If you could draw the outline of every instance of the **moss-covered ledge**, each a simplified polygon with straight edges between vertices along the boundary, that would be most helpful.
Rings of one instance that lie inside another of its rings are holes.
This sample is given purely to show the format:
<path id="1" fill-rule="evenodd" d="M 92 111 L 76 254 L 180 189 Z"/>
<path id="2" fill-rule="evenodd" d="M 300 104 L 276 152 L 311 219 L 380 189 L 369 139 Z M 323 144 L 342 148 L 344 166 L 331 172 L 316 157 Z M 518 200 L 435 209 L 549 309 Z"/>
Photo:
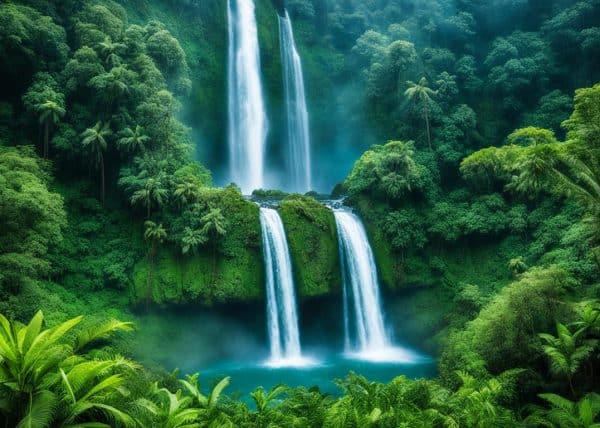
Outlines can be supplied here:
<path id="1" fill-rule="evenodd" d="M 310 197 L 298 195 L 290 195 L 281 202 L 279 209 L 288 240 L 298 295 L 302 297 L 312 297 L 330 294 L 341 290 L 341 278 L 335 218 L 331 210 Z"/>
<path id="2" fill-rule="evenodd" d="M 257 300 L 264 298 L 264 270 L 262 254 L 261 233 L 258 206 L 247 200 L 231 187 L 210 193 L 210 202 L 221 210 L 227 221 L 226 234 L 218 242 L 215 265 L 211 246 L 203 248 L 195 255 L 182 255 L 179 249 L 172 246 L 162 248 L 156 256 L 152 271 L 153 283 L 150 287 L 150 264 L 147 258 L 139 261 L 134 268 L 134 284 L 132 292 L 133 303 L 180 304 L 195 303 L 205 305 L 221 303 Z"/>

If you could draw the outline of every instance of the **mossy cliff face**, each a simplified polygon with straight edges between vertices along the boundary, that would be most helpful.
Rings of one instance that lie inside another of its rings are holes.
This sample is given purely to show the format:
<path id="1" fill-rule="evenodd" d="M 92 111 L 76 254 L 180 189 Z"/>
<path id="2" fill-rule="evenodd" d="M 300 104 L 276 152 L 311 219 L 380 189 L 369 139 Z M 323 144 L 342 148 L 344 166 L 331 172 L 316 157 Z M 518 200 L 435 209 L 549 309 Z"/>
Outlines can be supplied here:
<path id="1" fill-rule="evenodd" d="M 312 297 L 335 293 L 341 289 L 341 278 L 336 227 L 333 212 L 326 207 L 309 197 L 297 195 L 292 195 L 284 199 L 279 208 L 284 225 L 289 245 L 298 295 L 302 297 Z"/>
<path id="2" fill-rule="evenodd" d="M 362 219 L 376 260 L 380 282 L 386 289 L 395 292 L 401 292 L 427 286 L 441 285 L 459 289 L 466 284 L 481 284 L 482 288 L 492 290 L 501 287 L 509 282 L 511 278 L 507 265 L 508 261 L 526 252 L 522 237 L 509 235 L 493 241 L 473 238 L 455 242 L 433 242 L 420 249 L 408 248 L 404 254 L 394 251 L 389 239 L 385 234 L 381 225 L 381 219 L 385 217 L 387 208 L 364 197 L 355 197 L 350 202 Z M 423 215 L 428 215 L 424 210 Z"/>
<path id="3" fill-rule="evenodd" d="M 156 256 L 152 275 L 154 279 L 150 292 L 150 264 L 148 259 L 141 260 L 135 267 L 134 280 L 133 301 L 139 303 L 146 301 L 162 304 L 174 304 L 197 303 L 209 305 L 215 303 L 255 300 L 261 299 L 264 294 L 264 272 L 262 256 L 261 237 L 258 206 L 246 200 L 232 187 L 212 193 L 211 202 L 221 210 L 226 219 L 226 234 L 219 241 L 216 248 L 216 262 L 213 246 L 209 243 L 194 255 L 181 255 L 178 249 L 164 247 Z"/>

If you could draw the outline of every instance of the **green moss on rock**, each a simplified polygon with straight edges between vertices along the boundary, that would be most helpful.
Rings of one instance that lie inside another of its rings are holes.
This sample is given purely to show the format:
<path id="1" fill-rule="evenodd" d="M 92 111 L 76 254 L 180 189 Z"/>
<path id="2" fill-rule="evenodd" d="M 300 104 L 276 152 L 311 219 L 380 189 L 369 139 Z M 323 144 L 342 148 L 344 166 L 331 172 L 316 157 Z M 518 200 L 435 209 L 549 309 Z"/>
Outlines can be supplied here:
<path id="1" fill-rule="evenodd" d="M 281 204 L 279 209 L 286 232 L 291 255 L 296 284 L 300 297 L 311 297 L 329 294 L 341 289 L 341 278 L 335 219 L 332 211 L 310 197 L 298 195 L 289 195 Z"/>
<path id="2" fill-rule="evenodd" d="M 163 248 L 156 257 L 153 275 L 154 279 L 151 294 L 149 291 L 150 265 L 147 259 L 142 260 L 135 266 L 133 298 L 135 302 L 140 303 L 150 299 L 153 303 L 166 304 L 200 303 L 209 305 L 215 302 L 226 302 L 256 300 L 262 298 L 264 293 L 264 276 L 259 215 L 259 209 L 255 204 L 248 201 L 232 186 L 225 189 L 212 191 L 209 196 L 211 203 L 222 210 L 227 222 L 227 233 L 218 243 L 215 268 L 213 273 L 213 250 L 210 244 L 195 255 L 181 255 L 178 250 L 168 247 Z"/>

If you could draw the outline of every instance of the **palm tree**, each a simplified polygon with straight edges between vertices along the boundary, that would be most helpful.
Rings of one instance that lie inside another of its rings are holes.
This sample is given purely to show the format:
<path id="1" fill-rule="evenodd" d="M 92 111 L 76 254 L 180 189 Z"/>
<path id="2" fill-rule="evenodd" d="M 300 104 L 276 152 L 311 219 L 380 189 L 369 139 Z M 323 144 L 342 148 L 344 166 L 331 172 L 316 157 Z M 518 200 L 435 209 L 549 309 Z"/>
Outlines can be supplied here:
<path id="1" fill-rule="evenodd" d="M 132 205 L 140 204 L 146 208 L 147 212 L 147 219 L 150 219 L 151 211 L 153 205 L 160 207 L 165 203 L 168 192 L 166 188 L 164 188 L 161 178 L 148 178 L 142 188 L 134 192 L 130 199 Z"/>
<path id="2" fill-rule="evenodd" d="M 48 100 L 36 105 L 35 108 L 39 115 L 39 122 L 44 128 L 43 153 L 44 158 L 48 158 L 49 146 L 49 130 L 51 125 L 56 125 L 66 113 L 65 108 L 55 101 Z"/>
<path id="3" fill-rule="evenodd" d="M 584 330 L 580 329 L 573 333 L 563 324 L 557 322 L 557 337 L 550 334 L 540 334 L 539 337 L 547 344 L 543 346 L 544 353 L 549 357 L 551 371 L 556 374 L 566 376 L 572 396 L 576 398 L 576 394 L 573 384 L 572 379 L 579 369 L 582 363 L 594 350 L 596 342 L 592 340 L 587 340 L 578 346 L 579 337 Z"/>
<path id="4" fill-rule="evenodd" d="M 183 233 L 181 240 L 182 252 L 184 255 L 190 253 L 194 254 L 198 247 L 202 246 L 206 243 L 208 239 L 202 230 L 192 229 L 189 227 L 185 227 Z"/>
<path id="5" fill-rule="evenodd" d="M 429 148 L 432 149 L 429 116 L 430 103 L 432 102 L 432 98 L 437 92 L 429 88 L 427 79 L 424 77 L 420 79 L 419 83 L 415 83 L 411 81 L 406 81 L 409 88 L 405 91 L 404 95 L 410 100 L 421 105 L 423 116 L 426 124 L 426 128 Z"/>
<path id="6" fill-rule="evenodd" d="M 134 131 L 129 127 L 124 129 L 122 132 L 122 137 L 117 141 L 118 147 L 132 153 L 138 151 L 142 152 L 145 150 L 145 146 L 146 142 L 150 139 L 148 136 L 143 134 L 143 128 L 137 124 Z"/>
<path id="7" fill-rule="evenodd" d="M 117 66 L 112 68 L 109 72 L 100 74 L 89 81 L 90 85 L 97 90 L 99 94 L 104 100 L 108 114 L 112 111 L 114 102 L 121 97 L 129 92 L 129 86 L 127 83 L 130 71 L 123 66 Z"/>
<path id="8" fill-rule="evenodd" d="M 144 238 L 151 243 L 151 246 L 149 254 L 149 266 L 150 270 L 149 275 L 149 282 L 147 292 L 147 302 L 149 302 L 153 286 L 154 280 L 153 276 L 154 272 L 154 261 L 158 245 L 162 244 L 167 237 L 167 233 L 162 224 L 157 224 L 151 221 L 146 221 L 145 224 Z"/>
<path id="9" fill-rule="evenodd" d="M 194 180 L 190 179 L 186 179 L 185 181 L 178 183 L 174 191 L 174 195 L 181 205 L 185 205 L 189 204 L 198 200 L 200 196 L 200 189 L 198 185 Z"/>
<path id="10" fill-rule="evenodd" d="M 600 161 L 589 156 L 585 161 L 576 156 L 563 156 L 561 160 L 566 164 L 570 171 L 569 175 L 563 173 L 555 169 L 556 174 L 559 182 L 559 188 L 563 193 L 577 201 L 586 211 L 586 215 L 584 221 L 595 241 L 600 240 Z"/>
<path id="11" fill-rule="evenodd" d="M 99 43 L 98 46 L 100 50 L 105 57 L 105 63 L 113 67 L 120 65 L 121 60 L 118 54 L 118 52 L 122 51 L 125 47 L 124 43 L 112 42 L 111 38 L 107 36 L 104 41 Z"/>
<path id="12" fill-rule="evenodd" d="M 226 220 L 219 208 L 213 208 L 201 218 L 202 228 L 202 232 L 204 236 L 208 237 L 208 240 L 212 242 L 213 246 L 213 267 L 212 272 L 213 284 L 216 284 L 216 275 L 217 257 L 218 241 L 220 237 L 226 234 Z"/>
<path id="13" fill-rule="evenodd" d="M 85 149 L 89 150 L 98 169 L 100 169 L 101 177 L 101 200 L 103 205 L 105 201 L 105 176 L 104 153 L 107 149 L 107 138 L 113 133 L 110 129 L 110 124 L 108 123 L 97 122 L 97 123 L 93 128 L 89 128 L 81 134 L 82 139 L 81 143 Z"/>
<path id="14" fill-rule="evenodd" d="M 536 407 L 533 413 L 524 421 L 532 426 L 542 426 L 552 428 L 560 428 L 564 427 L 579 428 L 598 428 L 600 425 L 598 417 L 600 413 L 600 396 L 595 393 L 590 393 L 577 402 L 574 402 L 555 394 L 541 394 L 538 396 L 552 406 L 548 409 Z"/>

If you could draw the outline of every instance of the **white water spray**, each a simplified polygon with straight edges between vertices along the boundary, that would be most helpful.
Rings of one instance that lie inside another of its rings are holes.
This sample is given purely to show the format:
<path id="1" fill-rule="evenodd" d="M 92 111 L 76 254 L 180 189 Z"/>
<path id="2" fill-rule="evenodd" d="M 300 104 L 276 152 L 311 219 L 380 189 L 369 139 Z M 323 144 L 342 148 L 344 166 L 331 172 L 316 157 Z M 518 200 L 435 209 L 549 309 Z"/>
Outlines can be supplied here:
<path id="1" fill-rule="evenodd" d="M 336 209 L 334 211 L 338 234 L 339 248 L 342 267 L 345 335 L 346 352 L 356 358 L 374 361 L 383 361 L 409 362 L 415 359 L 414 354 L 402 348 L 393 347 L 386 331 L 384 321 L 380 298 L 376 264 L 363 224 L 357 216 L 348 210 Z"/>
<path id="2" fill-rule="evenodd" d="M 286 157 L 286 169 L 289 179 L 289 191 L 304 193 L 311 190 L 311 154 L 309 128 L 309 118 L 306 100 L 304 80 L 301 60 L 296 47 L 291 21 L 286 10 L 283 17 L 279 16 L 279 34 L 283 74 L 285 102 L 286 104 L 288 149 Z"/>
<path id="3" fill-rule="evenodd" d="M 266 275 L 267 313 L 267 317 L 271 356 L 268 365 L 275 366 L 287 366 L 306 365 L 308 360 L 302 358 L 296 304 L 296 300 L 291 263 L 288 246 L 283 224 L 278 212 L 270 208 L 260 208 L 260 214 Z"/>
<path id="4" fill-rule="evenodd" d="M 248 194 L 254 190 L 264 187 L 264 166 L 265 146 L 268 124 L 264 103 L 261 79 L 258 34 L 253 0 L 228 0 L 229 49 L 228 54 L 228 106 L 230 165 L 230 179 L 240 186 L 243 193 Z"/>

